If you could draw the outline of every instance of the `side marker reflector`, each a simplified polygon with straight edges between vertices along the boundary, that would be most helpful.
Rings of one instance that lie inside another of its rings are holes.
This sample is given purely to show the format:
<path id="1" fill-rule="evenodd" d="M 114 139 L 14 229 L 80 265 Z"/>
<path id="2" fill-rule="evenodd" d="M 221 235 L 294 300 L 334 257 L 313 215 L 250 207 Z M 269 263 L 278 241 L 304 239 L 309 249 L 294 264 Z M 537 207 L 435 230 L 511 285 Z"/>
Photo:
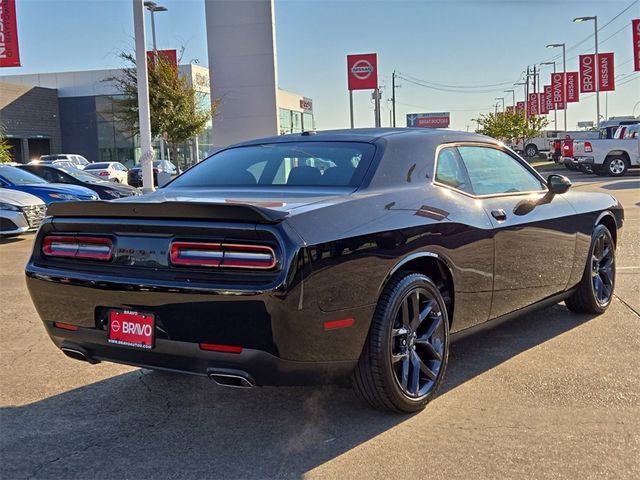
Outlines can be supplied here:
<path id="1" fill-rule="evenodd" d="M 345 319 L 335 320 L 324 322 L 324 330 L 330 330 L 350 327 L 354 324 L 355 320 L 352 318 Z"/>

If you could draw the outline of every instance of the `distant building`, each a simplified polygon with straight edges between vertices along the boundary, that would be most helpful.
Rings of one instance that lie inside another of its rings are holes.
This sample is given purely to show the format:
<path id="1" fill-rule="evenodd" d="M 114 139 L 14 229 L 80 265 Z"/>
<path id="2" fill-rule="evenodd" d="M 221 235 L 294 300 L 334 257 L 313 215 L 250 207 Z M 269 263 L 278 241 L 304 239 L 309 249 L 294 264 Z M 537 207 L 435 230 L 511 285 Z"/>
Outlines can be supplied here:
<path id="1" fill-rule="evenodd" d="M 49 153 L 73 153 L 82 155 L 91 161 L 118 161 L 130 167 L 137 163 L 140 156 L 140 146 L 137 136 L 131 138 L 115 119 L 116 100 L 120 94 L 108 79 L 120 75 L 121 69 L 3 76 L 0 85 L 0 120 L 11 145 L 14 161 L 25 163 Z M 279 133 L 291 133 L 313 128 L 311 100 L 289 92 L 278 90 L 279 108 Z M 228 144 L 221 141 L 215 142 L 218 118 L 208 123 L 204 132 L 195 139 L 178 147 L 178 157 L 171 161 L 183 168 L 196 162 L 195 149 L 200 160 L 214 147 Z M 179 71 L 200 94 L 200 100 L 205 105 L 211 105 L 209 69 L 198 65 L 188 64 L 179 66 Z M 240 139 L 250 133 L 242 124 L 238 124 Z M 154 146 L 156 157 L 160 156 L 159 140 L 155 139 Z"/>

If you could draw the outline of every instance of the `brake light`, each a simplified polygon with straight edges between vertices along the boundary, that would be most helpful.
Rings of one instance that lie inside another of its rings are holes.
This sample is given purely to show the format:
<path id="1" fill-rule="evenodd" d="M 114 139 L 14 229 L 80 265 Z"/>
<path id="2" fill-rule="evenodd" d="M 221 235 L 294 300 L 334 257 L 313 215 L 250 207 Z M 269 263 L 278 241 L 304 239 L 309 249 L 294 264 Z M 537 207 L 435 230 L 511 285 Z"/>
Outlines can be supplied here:
<path id="1" fill-rule="evenodd" d="M 592 144 L 589 142 L 584 142 L 584 151 L 588 153 L 591 153 L 592 151 Z"/>
<path id="2" fill-rule="evenodd" d="M 97 174 L 100 176 L 108 176 L 111 174 L 107 171 L 101 171 Z"/>
<path id="3" fill-rule="evenodd" d="M 187 242 L 172 242 L 170 252 L 170 260 L 172 265 L 234 268 L 257 269 L 271 269 L 277 264 L 274 250 L 270 247 L 261 245 L 250 245 L 215 243 Z"/>
<path id="4" fill-rule="evenodd" d="M 112 258 L 113 241 L 109 238 L 68 235 L 70 236 L 48 236 L 44 238 L 42 248 L 43 253 L 48 256 L 87 259 L 107 261 Z"/>

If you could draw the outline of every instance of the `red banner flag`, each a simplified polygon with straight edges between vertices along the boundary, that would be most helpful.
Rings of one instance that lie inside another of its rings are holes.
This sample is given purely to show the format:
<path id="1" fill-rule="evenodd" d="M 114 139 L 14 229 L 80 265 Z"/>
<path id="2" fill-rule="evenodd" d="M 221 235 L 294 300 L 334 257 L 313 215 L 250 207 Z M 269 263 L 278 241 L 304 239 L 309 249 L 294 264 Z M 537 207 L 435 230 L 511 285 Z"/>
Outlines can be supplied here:
<path id="1" fill-rule="evenodd" d="M 543 92 L 537 94 L 539 98 L 539 112 L 540 114 L 545 115 L 549 113 L 549 110 L 548 105 L 546 101 L 546 94 L 547 93 Z"/>
<path id="2" fill-rule="evenodd" d="M 551 85 L 548 85 L 544 86 L 544 98 L 543 102 L 545 103 L 545 109 L 548 112 L 554 109 L 554 105 L 552 91 L 552 87 Z"/>
<path id="3" fill-rule="evenodd" d="M 370 54 L 348 55 L 347 58 L 348 80 L 348 90 L 374 89 L 378 88 L 377 54 Z"/>
<path id="4" fill-rule="evenodd" d="M 553 73 L 551 77 L 552 85 L 552 92 L 554 104 L 555 103 L 565 102 L 564 77 L 564 73 Z"/>
<path id="5" fill-rule="evenodd" d="M 16 67 L 21 66 L 20 60 L 17 27 L 16 17 L 15 0 L 0 0 L 0 67 Z"/>
<path id="6" fill-rule="evenodd" d="M 634 71 L 640 71 L 640 19 L 633 19 L 632 22 L 632 38 L 633 40 L 632 47 L 634 54 Z"/>
<path id="7" fill-rule="evenodd" d="M 579 62 L 580 86 L 580 93 L 586 93 L 595 92 L 595 74 L 596 70 L 595 63 L 595 54 L 587 54 L 585 55 L 579 55 Z"/>
<path id="8" fill-rule="evenodd" d="M 599 75 L 599 91 L 611 91 L 615 90 L 614 65 L 614 53 L 598 53 Z"/>
<path id="9" fill-rule="evenodd" d="M 538 94 L 534 93 L 530 93 L 529 95 L 528 108 L 528 115 L 539 115 Z"/>
<path id="10" fill-rule="evenodd" d="M 564 102 L 559 102 L 555 104 L 555 109 L 558 110 L 564 110 L 565 105 Z"/>
<path id="11" fill-rule="evenodd" d="M 579 72 L 566 72 L 566 82 L 567 102 L 579 102 Z"/>
<path id="12" fill-rule="evenodd" d="M 525 109 L 525 102 L 523 101 L 518 101 L 516 104 L 516 113 L 522 113 Z"/>

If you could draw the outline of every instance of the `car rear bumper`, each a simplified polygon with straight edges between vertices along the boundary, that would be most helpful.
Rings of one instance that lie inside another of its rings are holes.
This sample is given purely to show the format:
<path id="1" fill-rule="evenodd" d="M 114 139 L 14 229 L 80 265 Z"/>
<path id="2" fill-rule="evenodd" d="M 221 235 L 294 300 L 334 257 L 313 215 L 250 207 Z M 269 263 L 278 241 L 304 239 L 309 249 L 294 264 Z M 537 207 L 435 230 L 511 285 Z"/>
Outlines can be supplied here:
<path id="1" fill-rule="evenodd" d="M 375 305 L 370 305 L 333 312 L 322 312 L 311 291 L 301 298 L 296 290 L 284 294 L 280 285 L 261 290 L 247 291 L 215 289 L 203 290 L 200 286 L 148 285 L 137 279 L 126 282 L 95 275 L 90 278 L 79 278 L 80 274 L 35 266 L 31 263 L 27 267 L 27 285 L 37 310 L 55 344 L 62 349 L 84 351 L 90 361 L 110 361 L 144 367 L 207 375 L 216 369 L 231 369 L 244 372 L 258 385 L 292 385 L 325 383 L 346 377 L 356 364 L 367 334 Z M 152 313 L 157 317 L 154 349 L 146 350 L 109 343 L 107 311 L 112 308 Z M 241 353 L 207 351 L 200 348 L 200 343 L 241 347 Z M 331 322 L 345 319 L 354 320 L 343 328 L 333 328 Z M 53 327 L 54 321 L 77 326 L 76 331 Z"/>
<path id="2" fill-rule="evenodd" d="M 575 159 L 576 163 L 594 164 L 595 162 L 594 157 L 590 156 L 576 156 Z"/>
<path id="3" fill-rule="evenodd" d="M 80 359 L 78 353 L 89 363 L 107 361 L 140 367 L 206 376 L 218 374 L 233 374 L 247 379 L 250 385 L 307 385 L 337 382 L 348 378 L 357 361 L 311 362 L 300 362 L 284 360 L 267 352 L 253 349 L 244 349 L 239 353 L 227 353 L 202 350 L 197 343 L 161 339 L 157 339 L 153 350 L 149 351 L 123 346 L 117 346 L 107 343 L 107 331 L 85 328 L 72 331 L 54 327 L 53 322 L 43 322 L 50 337 L 56 346 L 73 358 Z"/>

